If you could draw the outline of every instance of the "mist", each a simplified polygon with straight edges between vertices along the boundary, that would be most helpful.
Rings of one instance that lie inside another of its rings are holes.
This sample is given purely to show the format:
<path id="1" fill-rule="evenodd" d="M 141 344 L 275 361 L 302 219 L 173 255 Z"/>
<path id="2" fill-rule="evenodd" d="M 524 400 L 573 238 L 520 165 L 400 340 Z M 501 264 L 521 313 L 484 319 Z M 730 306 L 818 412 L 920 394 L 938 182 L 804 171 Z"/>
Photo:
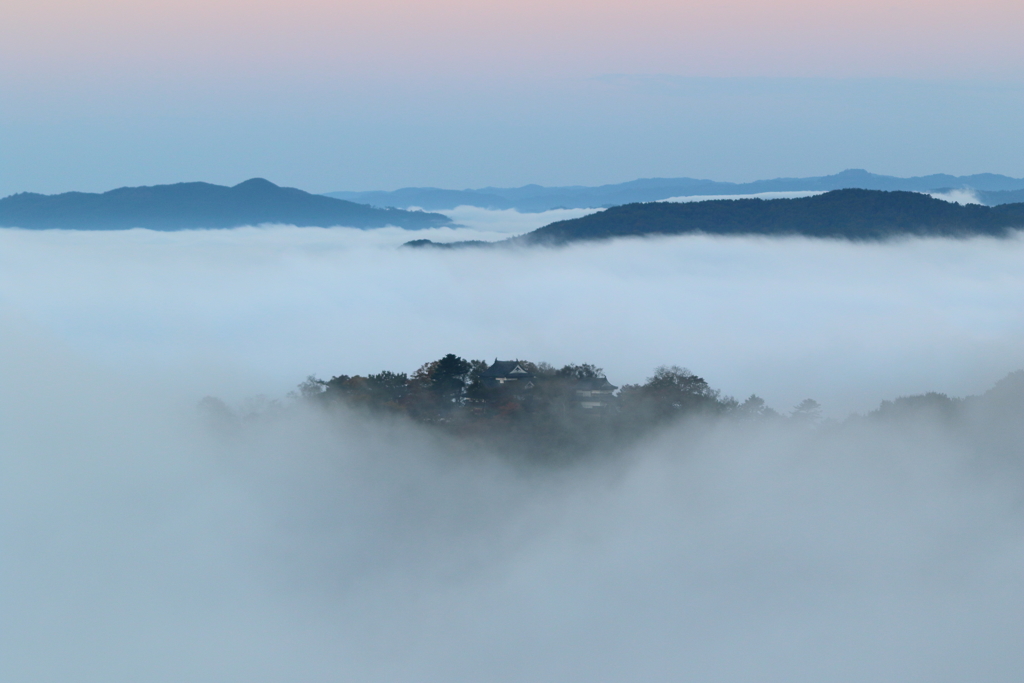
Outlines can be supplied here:
<path id="1" fill-rule="evenodd" d="M 467 233 L 468 239 L 482 239 L 488 241 L 494 241 L 499 238 L 507 238 L 509 234 L 520 234 L 529 232 L 554 222 L 582 217 L 603 210 L 598 208 L 576 209 L 558 209 L 534 213 L 521 213 L 514 209 L 497 210 L 468 206 L 460 206 L 443 211 L 457 223 L 473 233 Z"/>
<path id="2" fill-rule="evenodd" d="M 473 229 L 409 232 L 267 227 L 219 231 L 151 232 L 0 231 L 0 310 L 105 375 L 159 382 L 163 393 L 190 399 L 211 393 L 233 403 L 258 393 L 281 398 L 307 375 L 365 374 L 386 369 L 410 373 L 422 363 L 452 352 L 467 358 L 521 358 L 552 363 L 589 362 L 604 368 L 613 384 L 642 382 L 657 365 L 684 365 L 726 394 L 743 398 L 755 392 L 783 413 L 806 397 L 817 399 L 831 418 L 872 409 L 883 398 L 934 391 L 960 396 L 982 392 L 1008 372 L 1024 366 L 1024 275 L 1021 271 L 1023 239 L 911 240 L 865 245 L 826 240 L 689 237 L 623 240 L 557 249 L 424 251 L 397 248 L 411 237 L 472 239 L 486 233 Z"/>
<path id="3" fill-rule="evenodd" d="M 683 364 L 729 395 L 759 394 L 782 413 L 810 395 L 835 419 L 911 393 L 981 394 L 1024 363 L 1022 240 L 911 240 L 881 244 L 698 237 L 625 240 L 557 249 L 434 251 L 399 249 L 408 232 L 263 228 L 224 231 L 83 233 L 0 230 L 0 650 L 0 678 L 12 681 L 558 681 L 685 680 L 752 681 L 1017 681 L 1024 672 L 1021 486 L 1019 403 L 983 403 L 958 422 L 925 412 L 893 420 L 855 420 L 809 428 L 788 423 L 697 420 L 672 425 L 609 457 L 554 467 L 514 462 L 398 419 L 314 409 L 283 397 L 304 376 L 411 369 L 443 354 L 599 364 L 615 384 L 640 381 L 661 363 Z M 237 419 L 211 424 L 194 406 L 207 393 L 234 405 Z M 247 418 L 245 399 L 261 392 L 281 402 Z"/>
<path id="4" fill-rule="evenodd" d="M 968 188 L 962 189 L 954 189 L 943 192 L 933 192 L 928 194 L 935 198 L 963 205 L 970 204 L 982 204 L 975 191 Z"/>

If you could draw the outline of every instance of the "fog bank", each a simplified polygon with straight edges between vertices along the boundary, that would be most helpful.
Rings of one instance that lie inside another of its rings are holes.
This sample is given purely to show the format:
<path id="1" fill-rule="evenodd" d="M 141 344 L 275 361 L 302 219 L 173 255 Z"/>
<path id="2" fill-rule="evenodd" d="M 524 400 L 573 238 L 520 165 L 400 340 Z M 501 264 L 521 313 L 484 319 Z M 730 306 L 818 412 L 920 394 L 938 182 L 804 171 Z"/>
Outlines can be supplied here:
<path id="1" fill-rule="evenodd" d="M 925 415 L 809 430 L 778 423 L 683 423 L 612 458 L 557 468 L 516 465 L 399 422 L 293 408 L 255 421 L 207 424 L 189 405 L 161 397 L 159 372 L 133 382 L 112 380 L 11 325 L 1 347 L 5 381 L 0 387 L 0 604 L 2 614 L 0 677 L 7 681 L 470 681 L 760 680 L 765 681 L 1018 681 L 1024 670 L 1020 641 L 1024 620 L 1021 429 L 996 410 L 954 425 Z"/>
<path id="2" fill-rule="evenodd" d="M 256 393 L 280 397 L 305 376 L 410 369 L 445 354 L 601 364 L 615 383 L 641 380 L 663 362 L 685 365 L 740 399 L 755 391 L 782 412 L 811 395 L 833 416 L 876 407 L 881 399 L 935 389 L 957 395 L 983 392 L 1009 371 L 1022 366 L 1023 240 L 914 240 L 884 244 L 696 237 L 627 240 L 557 249 L 452 251 L 398 249 L 407 232 L 263 228 L 173 233 L 0 232 L 0 679 L 13 682 L 536 681 L 706 680 L 723 681 L 1020 681 L 1024 602 L 1020 393 L 1011 393 L 955 422 L 930 413 L 812 428 L 781 422 L 693 422 L 676 425 L 609 457 L 556 467 L 517 464 L 402 421 L 311 410 L 285 401 L 259 418 L 208 422 L 195 408 L 198 398 L 213 393 L 236 405 Z"/>
<path id="3" fill-rule="evenodd" d="M 133 382 L 159 376 L 163 392 L 191 399 L 211 393 L 233 402 L 258 393 L 280 398 L 306 376 L 412 370 L 451 351 L 467 358 L 521 358 L 552 363 L 591 362 L 605 369 L 612 383 L 640 382 L 662 364 L 686 366 L 724 392 L 742 399 L 755 392 L 783 413 L 807 396 L 818 400 L 833 418 L 873 408 L 881 398 L 935 390 L 958 396 L 980 392 L 1011 370 L 1024 367 L 1024 240 L 910 240 L 881 244 L 785 239 L 686 237 L 624 240 L 557 249 L 429 251 L 397 249 L 411 234 L 401 230 L 364 231 L 272 228 L 162 233 L 140 230 L 104 233 L 0 230 L 0 309 L 80 360 Z M 467 228 L 458 237 L 479 236 Z"/>

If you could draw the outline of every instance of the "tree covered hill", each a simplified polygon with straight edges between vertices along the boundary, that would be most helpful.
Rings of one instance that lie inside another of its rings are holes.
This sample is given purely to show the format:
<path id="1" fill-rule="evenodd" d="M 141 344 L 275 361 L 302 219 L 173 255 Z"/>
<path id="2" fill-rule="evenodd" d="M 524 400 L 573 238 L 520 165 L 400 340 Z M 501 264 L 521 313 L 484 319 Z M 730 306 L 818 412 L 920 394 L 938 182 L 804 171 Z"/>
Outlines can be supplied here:
<path id="1" fill-rule="evenodd" d="M 580 218 L 552 223 L 513 240 L 520 244 L 562 244 L 576 241 L 628 236 L 700 233 L 719 235 L 800 235 L 811 237 L 857 240 L 879 240 L 902 236 L 966 237 L 980 235 L 1005 236 L 1010 229 L 1024 227 L 1024 204 L 1009 204 L 997 207 L 955 204 L 914 192 L 845 189 L 805 198 L 716 200 L 687 203 L 640 203 L 618 206 Z"/>
<path id="2" fill-rule="evenodd" d="M 40 229 L 112 230 L 138 228 L 166 231 L 203 228 L 225 228 L 273 223 L 301 226 L 375 228 L 392 225 L 408 229 L 419 229 L 452 225 L 451 219 L 441 214 L 395 209 L 382 209 L 275 185 L 267 180 L 255 178 L 231 187 L 198 182 L 142 187 L 125 187 L 100 194 L 72 192 L 55 195 L 21 193 L 0 199 L 0 226 Z"/>
<path id="3" fill-rule="evenodd" d="M 681 415 L 720 415 L 728 413 L 764 418 L 775 414 L 756 395 L 741 404 L 711 388 L 705 380 L 680 367 L 659 367 L 643 385 L 612 386 L 600 368 L 590 364 L 570 364 L 558 369 L 548 364 L 522 360 L 486 362 L 449 355 L 423 365 L 413 373 L 385 371 L 365 376 L 340 375 L 324 381 L 310 376 L 298 389 L 302 399 L 324 407 L 343 405 L 351 409 L 406 418 L 475 443 L 483 443 L 503 451 L 546 458 L 562 458 L 624 444 Z"/>
<path id="4" fill-rule="evenodd" d="M 755 394 L 740 402 L 711 387 L 704 378 L 678 366 L 659 367 L 642 384 L 612 385 L 599 367 L 585 363 L 559 367 L 522 360 L 485 362 L 449 354 L 423 365 L 413 373 L 385 371 L 364 376 L 339 375 L 324 381 L 311 376 L 292 395 L 299 404 L 374 419 L 409 421 L 452 438 L 470 451 L 480 446 L 492 451 L 551 462 L 571 460 L 579 456 L 616 452 L 682 420 L 698 419 L 699 424 L 739 427 L 741 423 L 770 423 L 786 429 L 842 429 L 862 421 L 878 424 L 924 424 L 960 429 L 984 442 L 987 450 L 1022 463 L 1020 445 L 1024 440 L 1024 369 L 1011 373 L 982 395 L 956 399 L 934 392 L 883 401 L 878 409 L 862 416 L 855 413 L 842 422 L 822 419 L 820 404 L 807 398 L 782 415 Z M 218 399 L 207 396 L 199 405 L 212 426 L 221 428 L 279 413 L 287 407 L 275 401 L 259 401 L 240 416 Z"/>

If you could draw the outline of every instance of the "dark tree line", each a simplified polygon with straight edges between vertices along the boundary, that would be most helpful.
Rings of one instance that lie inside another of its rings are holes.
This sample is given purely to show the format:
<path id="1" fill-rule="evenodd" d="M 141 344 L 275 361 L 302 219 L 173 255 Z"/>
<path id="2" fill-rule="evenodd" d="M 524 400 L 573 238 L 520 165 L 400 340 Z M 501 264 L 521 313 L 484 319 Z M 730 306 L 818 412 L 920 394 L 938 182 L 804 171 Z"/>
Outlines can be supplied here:
<path id="1" fill-rule="evenodd" d="M 612 445 L 641 435 L 655 427 L 689 415 L 733 415 L 746 418 L 778 417 L 757 395 L 740 403 L 712 388 L 704 378 L 678 366 L 660 367 L 644 383 L 616 387 L 609 383 L 602 369 L 590 363 L 568 364 L 558 369 L 548 364 L 518 360 L 489 363 L 448 354 L 439 359 L 424 364 L 411 374 L 388 371 L 360 376 L 339 375 L 324 381 L 311 376 L 298 388 L 304 399 L 324 405 L 343 404 L 351 408 L 402 415 L 421 423 L 433 425 L 462 436 L 507 443 L 532 452 L 572 453 L 602 444 Z M 518 365 L 518 374 L 503 376 L 496 370 Z M 807 412 L 808 405 L 797 410 Z"/>
<path id="2" fill-rule="evenodd" d="M 340 375 L 325 381 L 311 376 L 299 386 L 298 400 L 326 408 L 340 405 L 370 413 L 399 415 L 455 436 L 471 448 L 476 442 L 493 450 L 555 461 L 585 454 L 610 453 L 657 428 L 689 416 L 722 417 L 734 424 L 745 421 L 781 421 L 798 428 L 842 429 L 853 422 L 943 424 L 966 429 L 1008 460 L 1020 458 L 1019 444 L 1024 436 L 1024 370 L 1011 373 L 983 395 L 957 398 L 934 392 L 883 401 L 878 409 L 863 416 L 854 413 L 841 422 L 821 419 L 821 405 L 809 398 L 801 402 L 785 417 L 773 410 L 754 394 L 741 403 L 710 387 L 704 379 L 681 367 L 659 367 L 644 383 L 614 387 L 607 380 L 602 369 L 590 364 L 571 364 L 558 368 L 540 362 L 466 360 L 450 354 L 419 367 L 413 374 L 387 371 L 361 376 Z M 236 412 L 219 399 L 208 396 L 198 403 L 201 412 L 215 429 L 232 428 L 243 421 L 280 415 L 287 407 L 277 401 L 258 396 Z"/>

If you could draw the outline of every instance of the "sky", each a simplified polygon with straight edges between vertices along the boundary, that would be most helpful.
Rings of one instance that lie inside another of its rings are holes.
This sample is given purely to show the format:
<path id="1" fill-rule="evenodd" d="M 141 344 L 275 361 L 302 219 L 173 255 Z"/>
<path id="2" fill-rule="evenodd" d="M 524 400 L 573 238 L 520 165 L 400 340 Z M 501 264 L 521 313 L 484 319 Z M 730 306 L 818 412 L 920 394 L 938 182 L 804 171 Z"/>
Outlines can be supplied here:
<path id="1" fill-rule="evenodd" d="M 1024 147 L 1018 129 L 1024 106 L 1024 50 L 1017 36 L 1024 8 L 1012 0 L 984 0 L 975 3 L 806 1 L 693 3 L 665 2 L 386 2 L 361 5 L 323 2 L 11 1 L 0 29 L 0 196 L 20 191 L 55 192 L 194 180 L 231 184 L 256 176 L 313 191 L 391 189 L 414 184 L 457 188 L 525 184 L 596 184 L 656 176 L 690 176 L 737 181 L 780 176 L 822 175 L 852 167 L 896 175 L 992 172 L 1024 177 Z"/>

